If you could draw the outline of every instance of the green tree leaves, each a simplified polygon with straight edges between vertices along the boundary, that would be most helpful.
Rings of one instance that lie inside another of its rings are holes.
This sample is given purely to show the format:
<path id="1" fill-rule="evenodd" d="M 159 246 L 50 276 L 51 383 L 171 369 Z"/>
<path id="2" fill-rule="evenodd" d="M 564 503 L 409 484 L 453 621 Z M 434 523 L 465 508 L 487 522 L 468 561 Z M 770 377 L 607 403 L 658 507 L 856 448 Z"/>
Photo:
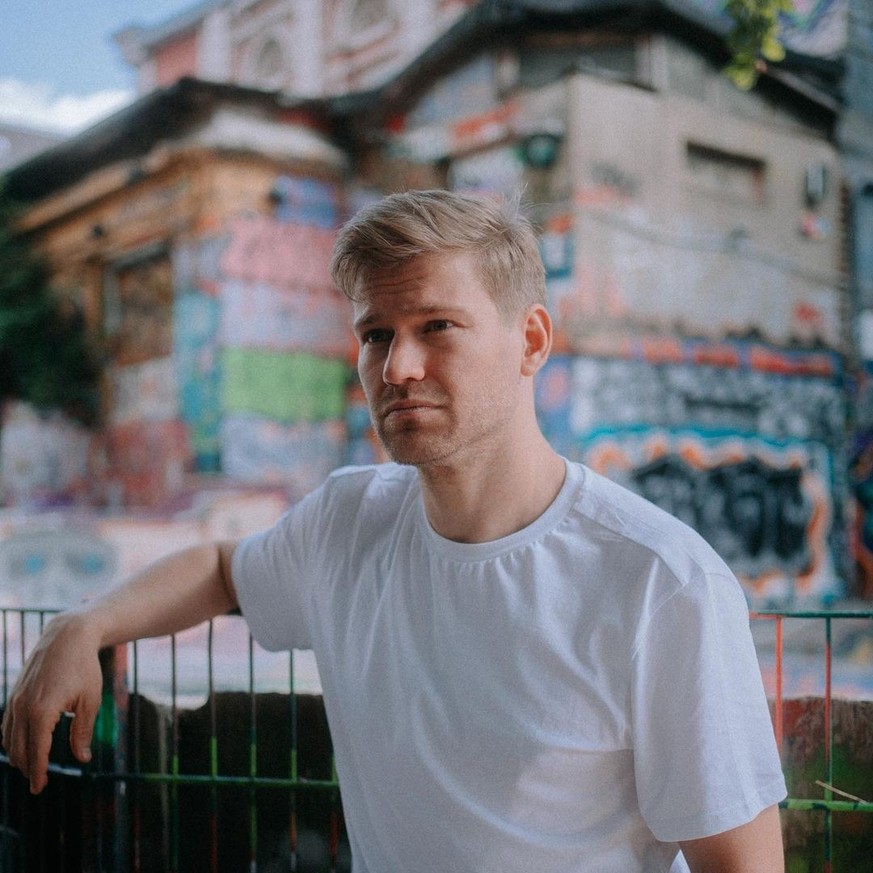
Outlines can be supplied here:
<path id="1" fill-rule="evenodd" d="M 97 355 L 89 338 L 82 314 L 72 301 L 58 295 L 50 288 L 45 264 L 14 231 L 16 211 L 0 191 L 0 400 L 14 398 L 26 401 L 39 408 L 60 410 L 85 424 L 94 425 L 98 420 L 100 367 Z"/>
<path id="2" fill-rule="evenodd" d="M 766 61 L 779 62 L 785 58 L 785 50 L 778 37 L 779 14 L 792 11 L 792 0 L 726 0 L 724 10 L 735 21 L 726 43 L 733 57 L 725 69 L 725 73 L 737 87 L 747 90 L 754 86 L 760 74 L 766 67 Z"/>

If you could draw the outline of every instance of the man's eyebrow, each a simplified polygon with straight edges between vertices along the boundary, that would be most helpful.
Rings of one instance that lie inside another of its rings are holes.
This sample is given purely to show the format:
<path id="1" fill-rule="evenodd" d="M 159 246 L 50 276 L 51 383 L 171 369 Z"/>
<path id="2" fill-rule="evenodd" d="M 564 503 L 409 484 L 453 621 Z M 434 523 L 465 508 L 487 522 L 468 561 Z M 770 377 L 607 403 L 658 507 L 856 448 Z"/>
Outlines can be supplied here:
<path id="1" fill-rule="evenodd" d="M 464 315 L 467 311 L 462 307 L 438 305 L 426 305 L 419 307 L 404 308 L 401 313 L 405 315 L 432 316 L 438 316 L 443 317 Z M 384 319 L 383 311 L 379 312 L 373 311 L 363 315 L 353 320 L 353 328 L 357 329 L 375 324 Z"/>

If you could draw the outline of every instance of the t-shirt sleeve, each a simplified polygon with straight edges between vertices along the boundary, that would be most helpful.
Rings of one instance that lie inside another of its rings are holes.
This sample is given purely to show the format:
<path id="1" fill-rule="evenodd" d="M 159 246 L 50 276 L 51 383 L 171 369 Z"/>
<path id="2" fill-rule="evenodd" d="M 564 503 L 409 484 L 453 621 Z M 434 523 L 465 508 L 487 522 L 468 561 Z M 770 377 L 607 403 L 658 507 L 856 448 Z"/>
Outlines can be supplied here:
<path id="1" fill-rule="evenodd" d="M 288 512 L 271 528 L 243 539 L 235 548 L 231 572 L 241 611 L 256 641 L 269 651 L 311 648 L 307 611 L 308 586 L 311 582 L 307 556 L 307 521 L 313 499 L 307 498 Z"/>
<path id="2" fill-rule="evenodd" d="M 751 821 L 760 811 L 786 797 L 785 786 L 768 706 L 750 630 L 747 604 L 739 584 L 731 576 L 701 576 L 678 589 L 652 615 L 635 652 L 631 688 L 632 725 L 637 789 L 641 813 L 657 839 L 671 842 L 714 835 Z"/>

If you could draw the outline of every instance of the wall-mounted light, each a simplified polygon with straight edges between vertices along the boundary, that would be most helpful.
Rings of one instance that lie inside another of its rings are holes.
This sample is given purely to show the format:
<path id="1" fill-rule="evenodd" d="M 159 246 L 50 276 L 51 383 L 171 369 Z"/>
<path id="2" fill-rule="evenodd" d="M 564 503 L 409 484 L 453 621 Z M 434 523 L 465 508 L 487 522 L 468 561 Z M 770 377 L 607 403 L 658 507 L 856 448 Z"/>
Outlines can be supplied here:
<path id="1" fill-rule="evenodd" d="M 536 132 L 525 137 L 521 143 L 521 154 L 526 165 L 534 169 L 549 169 L 557 159 L 562 139 L 561 135 L 550 132 Z"/>

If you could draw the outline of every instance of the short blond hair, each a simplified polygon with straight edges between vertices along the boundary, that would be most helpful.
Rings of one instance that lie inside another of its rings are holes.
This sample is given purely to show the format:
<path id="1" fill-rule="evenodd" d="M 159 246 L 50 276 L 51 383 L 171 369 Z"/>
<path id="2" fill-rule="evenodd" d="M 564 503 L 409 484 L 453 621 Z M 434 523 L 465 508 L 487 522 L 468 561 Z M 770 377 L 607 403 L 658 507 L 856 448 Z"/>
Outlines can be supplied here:
<path id="1" fill-rule="evenodd" d="M 373 272 L 399 266 L 421 255 L 457 252 L 470 253 L 475 257 L 483 284 L 500 312 L 507 318 L 525 312 L 530 305 L 546 303 L 545 274 L 535 230 L 516 203 L 434 189 L 396 193 L 362 209 L 339 231 L 330 264 L 331 275 L 338 289 L 353 302 L 361 296 Z"/>

